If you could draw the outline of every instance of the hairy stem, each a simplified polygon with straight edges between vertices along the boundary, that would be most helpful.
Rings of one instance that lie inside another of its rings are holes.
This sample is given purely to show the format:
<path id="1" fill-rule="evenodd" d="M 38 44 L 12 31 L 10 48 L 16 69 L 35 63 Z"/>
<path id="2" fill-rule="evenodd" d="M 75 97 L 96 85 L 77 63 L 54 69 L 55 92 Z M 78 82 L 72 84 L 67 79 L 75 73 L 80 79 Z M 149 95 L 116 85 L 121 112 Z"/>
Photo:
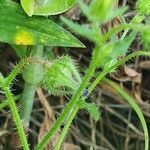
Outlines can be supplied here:
<path id="1" fill-rule="evenodd" d="M 20 115 L 23 120 L 23 123 L 25 127 L 28 127 L 29 125 L 30 118 L 31 114 L 34 101 L 35 93 L 36 89 L 36 85 L 27 83 L 26 81 L 25 83 L 23 93 L 21 99 L 21 108 L 22 106 L 21 110 Z"/>
<path id="2" fill-rule="evenodd" d="M 25 84 L 22 96 L 20 101 L 21 103 L 21 108 L 20 112 L 22 120 L 23 120 L 24 126 L 27 130 L 29 125 L 30 119 L 30 118 L 33 106 L 35 94 L 36 88 L 41 81 L 42 81 L 43 77 L 43 66 L 37 62 L 31 61 L 31 63 L 24 69 L 23 73 L 23 77 L 25 81 Z M 27 56 L 37 58 L 41 58 L 43 55 L 43 46 L 34 46 L 27 50 Z"/>
<path id="3" fill-rule="evenodd" d="M 72 122 L 72 121 L 77 113 L 79 109 L 78 105 L 77 107 L 76 105 L 74 109 L 68 117 L 68 118 L 65 122 L 65 127 L 64 127 L 62 132 L 61 133 L 61 134 L 59 138 L 54 149 L 55 150 L 60 150 L 60 148 L 64 139 L 65 138 L 67 133 L 68 133 L 69 128 Z"/>
<path id="4" fill-rule="evenodd" d="M 24 150 L 29 150 L 29 146 L 27 140 L 24 130 L 22 122 L 20 117 L 16 106 L 11 92 L 10 91 L 9 87 L 4 87 L 4 89 L 9 105 L 13 116 L 13 120 L 14 120 L 17 127 L 18 132 L 20 140 Z"/>

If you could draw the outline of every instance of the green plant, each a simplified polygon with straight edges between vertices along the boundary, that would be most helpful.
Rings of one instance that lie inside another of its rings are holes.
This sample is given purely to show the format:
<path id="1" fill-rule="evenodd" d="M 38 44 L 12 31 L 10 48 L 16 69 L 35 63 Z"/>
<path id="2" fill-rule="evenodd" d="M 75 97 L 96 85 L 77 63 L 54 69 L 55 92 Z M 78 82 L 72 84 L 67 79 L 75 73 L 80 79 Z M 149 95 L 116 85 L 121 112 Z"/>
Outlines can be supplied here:
<path id="1" fill-rule="evenodd" d="M 105 68 L 95 80 L 91 85 L 88 91 L 90 93 L 96 86 L 104 76 L 112 71 L 129 59 L 137 55 L 141 55 L 143 53 L 139 52 L 134 54 L 134 53 L 130 55 L 125 59 L 120 61 L 117 61 L 117 57 L 120 56 L 125 55 L 126 52 L 128 48 L 133 41 L 135 37 L 136 33 L 135 31 L 132 32 L 129 37 L 125 38 L 125 36 L 127 33 L 128 29 L 132 29 L 136 26 L 140 27 L 139 25 L 144 18 L 140 15 L 139 14 L 133 18 L 133 19 L 130 24 L 121 26 L 115 27 L 110 31 L 104 35 L 101 34 L 98 27 L 103 24 L 98 22 L 102 20 L 105 21 L 106 18 L 92 17 L 90 11 L 92 10 L 97 10 L 92 8 L 94 7 L 92 6 L 99 6 L 97 5 L 92 3 L 101 3 L 100 1 L 93 1 L 89 8 L 85 5 L 79 1 L 80 2 L 80 6 L 83 11 L 92 22 L 91 26 L 87 28 L 86 27 L 86 26 L 83 27 L 72 22 L 66 19 L 62 18 L 65 23 L 76 32 L 83 36 L 90 38 L 90 40 L 94 41 L 97 47 L 93 50 L 93 54 L 91 62 L 88 70 L 80 86 L 70 101 L 66 108 L 62 113 L 51 129 L 49 133 L 48 132 L 42 141 L 37 147 L 37 149 L 41 149 L 47 142 L 50 138 L 52 138 L 55 132 L 59 127 L 61 123 L 65 119 L 64 116 L 68 114 L 70 109 L 70 112 L 72 112 L 68 117 L 68 119 L 60 137 L 58 140 L 58 145 L 57 143 L 56 149 L 59 149 L 64 138 L 69 128 L 69 125 L 74 117 L 77 112 L 77 108 L 82 108 L 82 105 L 80 106 L 79 107 L 80 101 L 84 101 L 85 99 L 82 94 L 85 89 L 89 83 L 90 78 L 92 77 L 97 66 L 105 67 Z M 108 42 L 106 41 L 110 40 L 113 35 L 124 29 L 126 29 L 124 36 L 121 40 Z M 148 142 L 149 140 L 147 128 L 144 124 L 143 128 L 145 132 L 145 149 L 148 149 Z M 109 13 L 105 16 L 109 16 L 109 14 L 115 14 L 112 12 L 107 12 Z M 147 52 L 143 55 L 148 55 L 149 57 L 149 52 Z M 94 17 L 95 16 L 97 15 L 97 11 L 95 11 Z M 110 18 L 115 16 L 111 15 Z M 116 33 L 113 33 L 115 29 Z M 102 43 L 106 43 L 108 45 L 106 45 Z M 74 110 L 71 109 L 74 107 Z M 132 23 L 134 24 L 132 27 Z M 140 28 L 143 30 L 145 29 Z M 101 62 L 97 61 L 100 60 Z M 135 29 L 138 30 L 138 28 Z M 95 111 L 96 113 L 96 108 Z"/>
<path id="2" fill-rule="evenodd" d="M 62 123 L 66 124 L 65 125 L 56 144 L 55 150 L 59 150 L 73 120 L 79 109 L 86 109 L 97 122 L 100 117 L 100 113 L 98 107 L 94 104 L 86 102 L 86 100 L 90 94 L 97 85 L 103 79 L 110 84 L 113 85 L 112 81 L 103 78 L 108 74 L 112 72 L 129 60 L 137 56 L 150 56 L 150 52 L 138 51 L 126 56 L 127 50 L 134 40 L 136 36 L 137 32 L 141 32 L 143 37 L 144 41 L 149 42 L 149 33 L 146 31 L 150 28 L 149 24 L 145 25 L 141 23 L 149 13 L 142 3 L 143 1 L 138 0 L 137 5 L 138 11 L 136 16 L 128 23 L 123 23 L 110 29 L 110 31 L 103 33 L 101 29 L 104 23 L 111 20 L 116 17 L 122 16 L 127 9 L 126 7 L 120 8 L 115 8 L 113 0 L 104 1 L 98 0 L 92 0 L 88 7 L 82 1 L 78 1 L 80 8 L 89 21 L 89 25 L 82 25 L 76 24 L 69 20 L 63 17 L 60 19 L 75 32 L 86 38 L 94 43 L 95 47 L 92 52 L 92 56 L 89 67 L 83 77 L 80 74 L 78 70 L 77 63 L 69 56 L 64 56 L 50 61 L 44 59 L 44 46 L 80 47 L 84 48 L 84 45 L 68 32 L 52 21 L 50 19 L 38 16 L 34 16 L 30 18 L 23 12 L 19 4 L 16 3 L 9 0 L 2 0 L 0 3 L 0 7 L 2 10 L 0 13 L 3 17 L 0 18 L 1 23 L 0 26 L 0 41 L 11 44 L 21 60 L 11 73 L 5 79 L 1 73 L 0 76 L 0 88 L 4 91 L 15 122 L 23 149 L 27 150 L 29 148 L 23 126 L 27 129 L 29 125 L 30 117 L 33 105 L 35 92 L 37 86 L 42 86 L 49 91 L 50 94 L 57 95 L 70 95 L 72 96 L 69 102 L 60 115 L 35 149 L 40 150 L 44 149 L 44 148 L 56 133 Z M 51 1 L 45 2 L 38 0 L 21 0 L 21 4 L 26 13 L 30 16 L 35 15 L 52 15 L 61 13 L 69 9 L 75 2 L 74 0 L 68 0 L 64 1 L 58 0 L 52 3 Z M 13 95 L 10 89 L 12 82 L 18 73 L 22 73 L 25 81 L 24 90 L 21 99 L 21 105 L 20 116 L 14 101 Z M 144 131 L 145 139 L 145 150 L 149 150 L 149 138 L 146 124 L 141 110 L 125 92 L 116 86 L 116 90 L 125 98 L 136 112 L 141 122 Z M 117 34 L 122 31 L 124 31 L 120 39 Z M 97 73 L 96 68 L 102 68 L 101 72 Z M 118 56 L 124 56 L 123 60 L 118 60 Z M 2 109 L 7 104 L 0 104 Z M 93 83 L 90 79 L 94 77 Z M 143 6 L 146 11 L 143 11 Z"/>

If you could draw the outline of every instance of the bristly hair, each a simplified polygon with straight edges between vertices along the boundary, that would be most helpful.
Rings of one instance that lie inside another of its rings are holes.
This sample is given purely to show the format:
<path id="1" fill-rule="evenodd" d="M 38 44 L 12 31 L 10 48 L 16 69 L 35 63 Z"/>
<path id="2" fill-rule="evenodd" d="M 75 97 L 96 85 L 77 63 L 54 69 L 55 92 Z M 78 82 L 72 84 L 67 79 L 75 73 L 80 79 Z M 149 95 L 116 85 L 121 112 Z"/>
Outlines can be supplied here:
<path id="1" fill-rule="evenodd" d="M 45 67 L 44 73 L 44 77 L 43 86 L 47 89 L 49 93 L 56 96 L 63 95 L 72 95 L 74 92 L 78 87 L 81 82 L 81 77 L 78 70 L 77 63 L 72 58 L 67 55 L 68 56 L 63 56 L 53 61 L 51 66 L 49 67 Z"/>

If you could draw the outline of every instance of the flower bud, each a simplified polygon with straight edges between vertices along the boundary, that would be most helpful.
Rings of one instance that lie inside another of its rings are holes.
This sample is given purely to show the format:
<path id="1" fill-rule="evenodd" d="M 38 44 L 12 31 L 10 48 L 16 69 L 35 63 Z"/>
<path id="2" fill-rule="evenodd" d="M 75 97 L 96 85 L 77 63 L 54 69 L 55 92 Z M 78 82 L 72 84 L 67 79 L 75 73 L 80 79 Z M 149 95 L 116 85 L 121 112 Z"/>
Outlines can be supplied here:
<path id="1" fill-rule="evenodd" d="M 81 81 L 81 78 L 75 63 L 69 56 L 63 56 L 62 58 L 56 59 L 50 67 L 45 69 L 44 74 L 44 80 L 43 84 L 45 88 L 49 91 L 50 94 L 55 95 L 59 95 L 72 94 L 78 87 Z"/>

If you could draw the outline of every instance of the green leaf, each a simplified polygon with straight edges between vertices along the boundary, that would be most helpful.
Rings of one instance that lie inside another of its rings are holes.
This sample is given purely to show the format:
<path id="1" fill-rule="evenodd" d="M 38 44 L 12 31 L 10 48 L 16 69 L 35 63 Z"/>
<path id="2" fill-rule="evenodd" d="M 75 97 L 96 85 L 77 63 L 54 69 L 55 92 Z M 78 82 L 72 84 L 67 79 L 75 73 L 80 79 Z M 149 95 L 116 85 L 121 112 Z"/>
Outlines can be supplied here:
<path id="1" fill-rule="evenodd" d="M 134 40 L 136 36 L 137 33 L 134 31 L 130 33 L 131 34 L 126 37 L 126 38 L 116 41 L 118 42 L 107 43 L 104 47 L 100 49 L 99 54 L 99 59 L 98 66 L 101 67 L 109 67 L 114 64 L 117 60 L 118 57 L 120 56 L 124 56 L 126 53 L 128 49 Z"/>
<path id="2" fill-rule="evenodd" d="M 0 41 L 16 45 L 42 45 L 53 46 L 74 47 L 84 47 L 83 44 L 72 35 L 61 27 L 49 19 L 44 17 L 34 17 L 30 18 L 26 15 L 18 4 L 14 2 L 7 0 L 2 0 L 0 4 L 0 10 L 1 8 L 0 15 Z"/>
<path id="3" fill-rule="evenodd" d="M 85 108 L 90 114 L 96 122 L 97 121 L 100 119 L 100 114 L 98 108 L 95 104 L 90 103 L 86 103 Z"/>
<path id="4" fill-rule="evenodd" d="M 137 32 L 134 31 L 129 34 L 131 35 L 128 35 L 125 39 L 121 40 L 119 40 L 114 44 L 112 53 L 111 58 L 118 58 L 116 57 L 125 55 L 129 47 L 132 43 L 134 40 L 136 36 Z"/>
<path id="5" fill-rule="evenodd" d="M 81 35 L 82 36 L 83 36 L 91 40 L 91 41 L 98 42 L 100 41 L 100 33 L 99 33 L 95 30 L 91 28 L 91 30 L 88 26 L 82 25 L 80 25 L 75 23 L 70 20 L 67 19 L 63 17 L 61 17 L 61 20 L 75 32 Z"/>
<path id="6" fill-rule="evenodd" d="M 24 10 L 29 16 L 36 15 L 54 15 L 62 13 L 66 11 L 70 8 L 75 4 L 76 0 L 21 0 L 21 4 Z"/>
<path id="7" fill-rule="evenodd" d="M 122 15 L 127 11 L 128 7 L 119 7 L 121 8 L 116 8 L 112 9 L 112 11 L 108 14 L 107 19 L 106 21 L 110 20 L 118 16 L 121 16 Z"/>
<path id="8" fill-rule="evenodd" d="M 36 6 L 34 10 L 34 15 L 54 15 L 59 14 L 66 11 L 70 8 L 75 4 L 76 0 L 36 0 Z"/>
<path id="9" fill-rule="evenodd" d="M 82 100 L 82 101 L 79 102 L 79 107 L 86 109 L 90 114 L 95 121 L 98 121 L 100 118 L 100 113 L 98 109 L 100 109 L 95 105 L 97 104 L 92 103 L 88 103 Z"/>
<path id="10" fill-rule="evenodd" d="M 30 16 L 32 16 L 34 11 L 35 1 L 36 0 L 21 0 L 21 4 L 25 12 Z"/>

